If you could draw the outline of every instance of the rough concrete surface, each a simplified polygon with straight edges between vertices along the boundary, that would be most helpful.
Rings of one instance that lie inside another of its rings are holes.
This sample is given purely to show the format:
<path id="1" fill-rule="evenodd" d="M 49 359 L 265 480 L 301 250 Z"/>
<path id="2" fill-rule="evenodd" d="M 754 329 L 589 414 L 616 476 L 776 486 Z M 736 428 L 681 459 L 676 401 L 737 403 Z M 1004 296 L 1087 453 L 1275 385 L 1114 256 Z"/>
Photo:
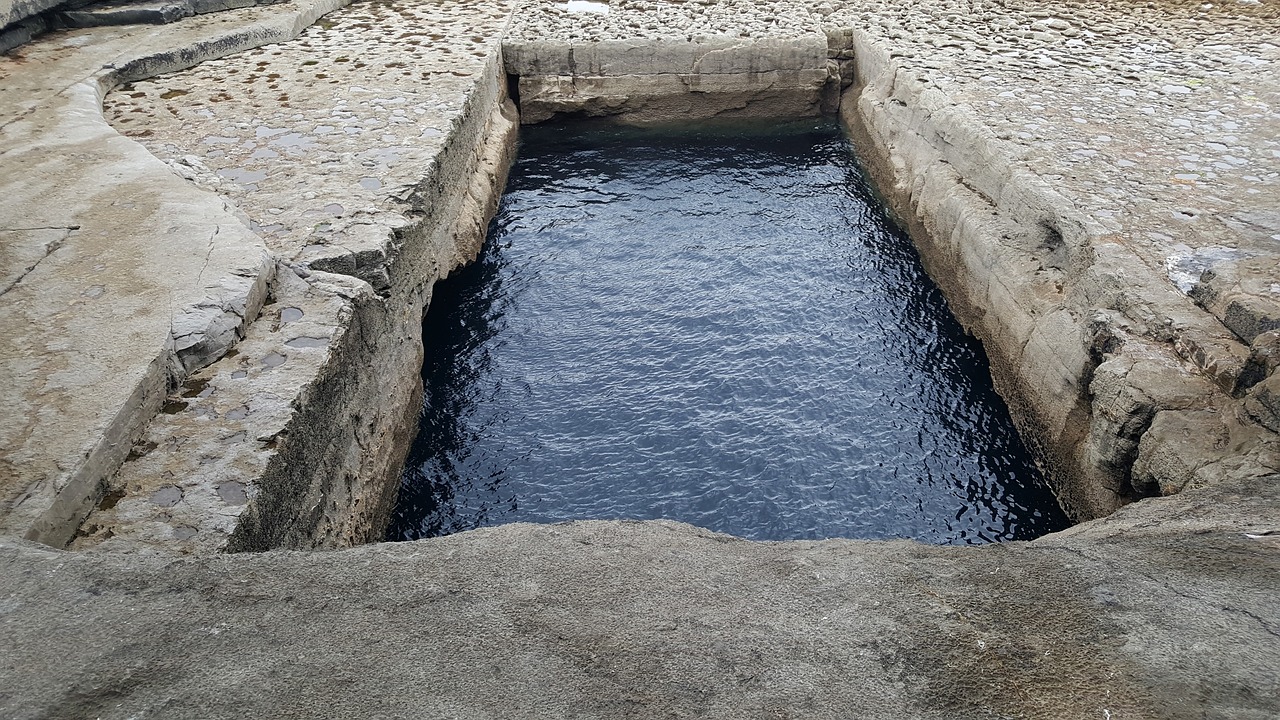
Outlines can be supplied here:
<path id="1" fill-rule="evenodd" d="M 11 25 L 40 13 L 60 4 L 61 0 L 0 0 L 0 31 Z"/>
<path id="2" fill-rule="evenodd" d="M 502 526 L 429 541 L 376 545 L 324 553 L 278 552 L 195 558 L 70 553 L 3 539 L 0 664 L 0 715 L 17 718 L 413 717 L 430 718 L 562 717 L 877 718 L 1273 718 L 1280 710 L 1279 542 L 1280 506 L 1269 488 L 1251 483 L 1140 503 L 1107 520 L 1033 542 L 966 548 L 850 541 L 753 543 L 670 522 Z"/>
<path id="3" fill-rule="evenodd" d="M 51 32 L 0 60 L 0 571 L 0 717 L 502 717 L 1271 718 L 1280 716 L 1280 373 L 1280 169 L 1275 1 L 1118 3 L 928 0 L 912 3 L 619 0 L 578 13 L 558 2 L 295 2 L 230 10 L 156 26 Z M 790 115 L 837 111 L 960 318 L 987 346 L 999 385 L 1078 515 L 1114 514 L 1032 542 L 969 548 L 847 541 L 751 543 L 668 522 L 503 526 L 434 540 L 309 553 L 378 538 L 417 409 L 420 320 L 434 281 L 474 255 L 511 159 L 515 122 L 504 73 L 513 74 L 526 123 L 569 113 L 647 122 L 715 115 Z"/>
<path id="4" fill-rule="evenodd" d="M 334 4 L 304 2 L 267 11 L 247 10 L 234 17 L 204 16 L 179 26 L 109 29 L 55 34 L 0 59 L 0 181 L 6 201 L 0 210 L 0 236 L 4 237 L 0 294 L 0 389 L 7 412 L 0 422 L 0 529 L 53 543 L 65 543 L 101 492 L 104 479 L 123 460 L 142 428 L 156 413 L 172 382 L 226 352 L 261 307 L 274 266 L 262 242 L 224 199 L 181 182 L 158 159 L 111 129 L 99 111 L 103 93 L 123 79 L 172 69 L 296 33 Z"/>

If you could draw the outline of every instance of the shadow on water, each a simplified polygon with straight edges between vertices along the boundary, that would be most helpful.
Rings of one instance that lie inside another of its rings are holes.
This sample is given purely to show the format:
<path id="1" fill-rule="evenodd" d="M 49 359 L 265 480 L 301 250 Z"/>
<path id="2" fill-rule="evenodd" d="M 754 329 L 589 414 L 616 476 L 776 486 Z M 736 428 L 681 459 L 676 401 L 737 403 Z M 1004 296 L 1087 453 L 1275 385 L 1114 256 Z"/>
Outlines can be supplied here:
<path id="1" fill-rule="evenodd" d="M 982 346 L 962 330 L 922 268 L 909 239 L 889 221 L 834 125 L 810 123 L 770 129 L 742 126 L 681 131 L 548 127 L 529 129 L 480 258 L 437 285 L 425 326 L 424 398 L 420 432 L 409 455 L 389 540 L 436 536 L 503 522 L 607 518 L 670 518 L 753 539 L 910 537 L 933 543 L 975 543 L 1035 537 L 1068 525 L 1023 446 L 991 382 Z"/>

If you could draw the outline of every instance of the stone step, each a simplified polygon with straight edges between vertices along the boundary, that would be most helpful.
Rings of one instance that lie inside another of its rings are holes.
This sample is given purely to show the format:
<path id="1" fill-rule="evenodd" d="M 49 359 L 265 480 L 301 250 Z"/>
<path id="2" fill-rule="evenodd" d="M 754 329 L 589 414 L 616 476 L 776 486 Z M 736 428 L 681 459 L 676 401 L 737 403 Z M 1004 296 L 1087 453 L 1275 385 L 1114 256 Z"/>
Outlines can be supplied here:
<path id="1" fill-rule="evenodd" d="M 172 23 L 195 14 L 190 4 L 182 0 L 148 0 L 140 2 L 133 0 L 89 5 L 81 8 L 62 11 L 56 14 L 61 25 L 70 28 L 80 28 L 123 25 L 146 24 L 160 25 Z"/>

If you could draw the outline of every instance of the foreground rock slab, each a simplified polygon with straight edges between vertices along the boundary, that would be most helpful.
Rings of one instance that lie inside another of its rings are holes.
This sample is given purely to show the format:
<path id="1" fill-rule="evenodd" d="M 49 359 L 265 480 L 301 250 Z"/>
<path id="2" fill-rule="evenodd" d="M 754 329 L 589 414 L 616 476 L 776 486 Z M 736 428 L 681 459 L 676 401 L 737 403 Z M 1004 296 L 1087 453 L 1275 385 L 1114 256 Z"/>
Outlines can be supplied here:
<path id="1" fill-rule="evenodd" d="M 1072 718 L 1271 718 L 1280 712 L 1280 614 L 1275 581 L 1280 575 L 1280 508 L 1271 484 L 1248 484 L 1131 505 L 1111 518 L 1034 542 L 967 548 L 848 541 L 753 543 L 669 522 L 502 526 L 439 539 L 320 553 L 285 552 L 178 559 L 170 556 L 68 553 L 14 540 L 0 540 L 0 634 L 0 715 L 7 717 L 513 717 Z"/>

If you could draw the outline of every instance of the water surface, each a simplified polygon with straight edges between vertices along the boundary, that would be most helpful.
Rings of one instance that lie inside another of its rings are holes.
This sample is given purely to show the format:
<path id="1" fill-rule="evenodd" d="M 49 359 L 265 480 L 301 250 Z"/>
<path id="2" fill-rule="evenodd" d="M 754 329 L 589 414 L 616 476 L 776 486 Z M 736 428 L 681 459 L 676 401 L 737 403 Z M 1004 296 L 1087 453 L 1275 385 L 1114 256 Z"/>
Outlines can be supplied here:
<path id="1" fill-rule="evenodd" d="M 520 154 L 480 259 L 438 284 L 424 328 L 426 351 L 421 429 L 407 462 L 389 539 L 412 539 L 514 521 L 548 522 L 574 519 L 669 518 L 753 539 L 908 537 L 934 543 L 971 543 L 1030 538 L 1068 525 L 1014 430 L 1003 402 L 993 391 L 981 345 L 965 335 L 921 265 L 909 239 L 889 221 L 833 124 L 814 122 L 782 128 L 723 127 L 681 132 L 543 125 L 524 130 Z"/>

